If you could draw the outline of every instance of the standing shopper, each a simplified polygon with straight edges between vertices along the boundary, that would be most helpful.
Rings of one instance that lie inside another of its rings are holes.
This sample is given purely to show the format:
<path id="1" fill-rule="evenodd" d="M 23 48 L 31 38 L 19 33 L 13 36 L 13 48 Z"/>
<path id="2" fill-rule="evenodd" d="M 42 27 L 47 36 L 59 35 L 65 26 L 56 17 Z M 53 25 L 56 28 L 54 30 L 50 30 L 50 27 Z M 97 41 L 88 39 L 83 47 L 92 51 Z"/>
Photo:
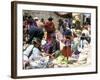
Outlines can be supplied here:
<path id="1" fill-rule="evenodd" d="M 71 33 L 70 28 L 69 31 L 67 30 L 64 35 L 65 40 L 64 41 L 65 46 L 63 47 L 62 52 L 63 55 L 65 55 L 63 56 L 67 58 L 67 63 L 70 56 L 71 57 L 72 56 L 71 43 L 72 40 L 71 39 L 72 34 Z"/>
<path id="2" fill-rule="evenodd" d="M 47 22 L 45 24 L 45 29 L 47 33 L 47 41 L 50 41 L 51 39 L 51 35 L 55 33 L 55 26 L 53 22 L 53 18 L 51 17 L 49 17 Z"/>

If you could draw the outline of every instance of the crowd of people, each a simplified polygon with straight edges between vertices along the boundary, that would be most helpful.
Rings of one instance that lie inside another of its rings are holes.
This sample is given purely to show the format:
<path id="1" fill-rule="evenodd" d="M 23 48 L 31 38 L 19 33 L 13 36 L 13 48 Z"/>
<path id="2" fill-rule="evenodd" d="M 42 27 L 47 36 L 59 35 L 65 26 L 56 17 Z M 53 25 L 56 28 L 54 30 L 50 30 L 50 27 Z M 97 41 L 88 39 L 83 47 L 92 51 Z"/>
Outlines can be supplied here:
<path id="1" fill-rule="evenodd" d="M 54 18 L 50 16 L 46 21 L 44 18 L 40 19 L 37 17 L 27 16 L 23 16 L 23 69 L 27 69 L 42 68 L 46 68 L 63 67 L 69 67 L 69 64 L 73 64 L 76 63 L 80 64 L 84 64 L 88 62 L 88 59 L 90 51 L 91 36 L 90 25 L 88 22 L 86 22 L 82 25 L 78 26 L 73 25 L 72 20 L 73 19 L 68 18 L 62 19 L 58 19 L 58 22 L 57 27 L 54 22 L 53 23 Z"/>

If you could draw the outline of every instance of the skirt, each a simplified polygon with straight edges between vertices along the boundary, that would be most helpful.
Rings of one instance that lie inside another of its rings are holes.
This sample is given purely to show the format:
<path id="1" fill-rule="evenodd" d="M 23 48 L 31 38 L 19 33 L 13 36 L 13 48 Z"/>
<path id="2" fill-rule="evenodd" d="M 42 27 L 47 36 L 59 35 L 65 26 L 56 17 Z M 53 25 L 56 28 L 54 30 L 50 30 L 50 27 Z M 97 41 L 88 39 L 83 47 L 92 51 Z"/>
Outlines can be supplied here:
<path id="1" fill-rule="evenodd" d="M 73 56 L 72 55 L 71 46 L 64 46 L 61 52 L 62 52 L 63 56 L 68 58 L 69 57 Z"/>

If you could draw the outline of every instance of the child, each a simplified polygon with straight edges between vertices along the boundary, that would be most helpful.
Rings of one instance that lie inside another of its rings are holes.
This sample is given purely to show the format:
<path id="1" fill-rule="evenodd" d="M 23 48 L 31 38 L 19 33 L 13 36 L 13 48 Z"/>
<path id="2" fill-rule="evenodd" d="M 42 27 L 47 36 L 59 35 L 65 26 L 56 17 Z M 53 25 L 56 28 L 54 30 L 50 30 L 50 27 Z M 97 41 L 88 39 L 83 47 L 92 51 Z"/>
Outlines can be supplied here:
<path id="1" fill-rule="evenodd" d="M 70 58 L 72 54 L 71 47 L 71 37 L 67 36 L 66 35 L 65 45 L 62 50 L 62 54 L 65 55 L 63 56 L 67 58 L 68 61 L 69 58 L 69 56 Z"/>
<path id="2" fill-rule="evenodd" d="M 67 62 L 70 56 L 71 57 L 72 56 L 71 43 L 71 39 L 72 33 L 70 29 L 67 29 L 64 33 L 64 40 L 65 38 L 64 43 L 65 45 L 62 50 L 62 54 L 65 55 L 63 56 L 67 58 Z"/>

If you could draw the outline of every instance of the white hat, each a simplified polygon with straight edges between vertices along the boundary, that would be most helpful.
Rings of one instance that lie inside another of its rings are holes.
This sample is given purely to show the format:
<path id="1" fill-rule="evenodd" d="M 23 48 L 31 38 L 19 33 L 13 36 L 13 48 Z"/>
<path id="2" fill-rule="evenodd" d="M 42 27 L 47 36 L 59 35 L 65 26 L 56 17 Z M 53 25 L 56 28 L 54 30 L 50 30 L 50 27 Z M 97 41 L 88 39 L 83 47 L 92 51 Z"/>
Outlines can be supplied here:
<path id="1" fill-rule="evenodd" d="M 39 18 L 38 17 L 34 17 L 34 20 L 38 20 Z"/>

